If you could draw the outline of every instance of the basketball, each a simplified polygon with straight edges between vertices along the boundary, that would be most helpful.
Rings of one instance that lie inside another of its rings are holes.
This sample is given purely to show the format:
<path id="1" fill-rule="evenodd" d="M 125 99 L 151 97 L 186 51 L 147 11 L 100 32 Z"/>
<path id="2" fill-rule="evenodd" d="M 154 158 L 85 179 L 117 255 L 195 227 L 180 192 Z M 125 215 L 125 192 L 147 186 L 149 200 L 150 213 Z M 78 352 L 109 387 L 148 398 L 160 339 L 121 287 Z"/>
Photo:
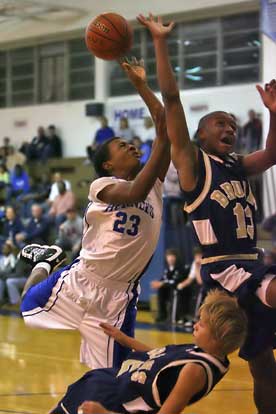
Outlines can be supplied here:
<path id="1" fill-rule="evenodd" d="M 124 17 L 115 13 L 103 13 L 98 16 L 89 23 L 86 29 L 85 38 L 87 48 L 97 57 L 106 60 L 114 60 L 126 54 L 132 46 L 133 32 L 131 27 Z"/>

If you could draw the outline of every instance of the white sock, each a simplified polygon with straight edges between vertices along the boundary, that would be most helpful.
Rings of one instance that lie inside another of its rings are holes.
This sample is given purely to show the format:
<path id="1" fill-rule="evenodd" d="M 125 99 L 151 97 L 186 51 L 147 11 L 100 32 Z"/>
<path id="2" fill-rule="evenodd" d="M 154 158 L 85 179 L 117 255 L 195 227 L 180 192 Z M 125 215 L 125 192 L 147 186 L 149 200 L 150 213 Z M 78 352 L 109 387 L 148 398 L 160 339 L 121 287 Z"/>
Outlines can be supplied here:
<path id="1" fill-rule="evenodd" d="M 32 270 L 44 268 L 42 269 L 45 269 L 47 272 L 49 276 L 51 269 L 51 265 L 49 263 L 45 262 L 40 262 L 36 264 Z"/>

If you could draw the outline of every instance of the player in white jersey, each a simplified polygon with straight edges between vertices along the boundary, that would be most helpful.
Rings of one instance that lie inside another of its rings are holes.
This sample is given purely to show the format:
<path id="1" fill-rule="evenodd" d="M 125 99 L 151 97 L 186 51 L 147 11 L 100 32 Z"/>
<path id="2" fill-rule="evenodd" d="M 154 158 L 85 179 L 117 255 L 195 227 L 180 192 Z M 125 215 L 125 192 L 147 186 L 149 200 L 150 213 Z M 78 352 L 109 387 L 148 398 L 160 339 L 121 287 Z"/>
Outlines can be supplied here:
<path id="1" fill-rule="evenodd" d="M 164 112 L 161 104 L 147 85 L 145 71 L 142 65 L 135 60 L 130 63 L 122 63 L 123 68 L 148 107 L 156 124 L 157 134 L 151 157 L 141 171 L 139 161 L 140 153 L 134 146 L 116 137 L 103 144 L 95 155 L 95 168 L 100 177 L 91 184 L 89 195 L 89 203 L 84 216 L 84 232 L 80 258 L 73 263 L 48 277 L 51 267 L 61 259 L 62 254 L 56 247 L 35 246 L 29 245 L 22 250 L 21 256 L 29 259 L 35 266 L 25 288 L 21 308 L 25 322 L 28 326 L 47 328 L 78 329 L 82 335 L 81 354 L 81 361 L 93 368 L 118 366 L 125 357 L 127 351 L 105 335 L 99 326 L 100 322 L 107 322 L 133 337 L 136 312 L 136 304 L 139 292 L 139 279 L 154 253 L 158 241 L 162 214 L 162 182 L 166 174 L 170 160 L 170 147 L 166 132 Z"/>

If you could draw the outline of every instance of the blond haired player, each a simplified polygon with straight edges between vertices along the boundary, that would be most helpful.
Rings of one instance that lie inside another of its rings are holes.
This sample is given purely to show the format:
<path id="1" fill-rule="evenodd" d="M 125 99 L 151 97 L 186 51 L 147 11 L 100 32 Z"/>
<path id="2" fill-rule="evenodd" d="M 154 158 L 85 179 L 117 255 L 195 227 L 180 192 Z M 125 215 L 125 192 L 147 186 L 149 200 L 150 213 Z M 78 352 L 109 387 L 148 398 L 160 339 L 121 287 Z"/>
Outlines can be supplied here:
<path id="1" fill-rule="evenodd" d="M 215 385 L 222 379 L 229 369 L 229 362 L 227 355 L 241 346 L 245 338 L 247 329 L 247 320 L 245 314 L 238 305 L 236 299 L 223 292 L 216 290 L 209 293 L 200 309 L 200 320 L 195 324 L 193 333 L 196 345 L 171 345 L 158 349 L 153 349 L 127 336 L 117 329 L 107 324 L 101 324 L 104 331 L 118 342 L 132 350 L 119 369 L 102 369 L 90 371 L 69 387 L 66 394 L 51 413 L 56 414 L 98 414 L 111 412 L 124 413 L 149 412 L 147 413 L 180 414 L 184 408 L 209 394 Z"/>

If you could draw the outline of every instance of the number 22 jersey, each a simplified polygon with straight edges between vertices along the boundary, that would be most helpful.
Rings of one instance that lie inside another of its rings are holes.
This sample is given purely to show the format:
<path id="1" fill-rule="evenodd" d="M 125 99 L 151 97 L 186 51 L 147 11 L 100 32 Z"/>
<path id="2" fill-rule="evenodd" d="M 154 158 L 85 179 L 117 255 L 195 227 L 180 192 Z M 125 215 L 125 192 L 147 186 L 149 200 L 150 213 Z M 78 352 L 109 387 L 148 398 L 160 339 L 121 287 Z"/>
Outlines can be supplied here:
<path id="1" fill-rule="evenodd" d="M 162 214 L 162 183 L 158 178 L 153 187 L 144 201 L 134 203 L 112 204 L 106 204 L 98 198 L 98 194 L 106 187 L 126 180 L 113 177 L 102 177 L 92 182 L 89 193 L 89 203 L 84 216 L 84 228 L 82 244 L 82 248 L 80 254 L 81 259 L 85 261 L 89 271 L 99 277 L 109 279 L 125 282 L 132 282 L 139 278 L 154 253 L 159 237 Z"/>

